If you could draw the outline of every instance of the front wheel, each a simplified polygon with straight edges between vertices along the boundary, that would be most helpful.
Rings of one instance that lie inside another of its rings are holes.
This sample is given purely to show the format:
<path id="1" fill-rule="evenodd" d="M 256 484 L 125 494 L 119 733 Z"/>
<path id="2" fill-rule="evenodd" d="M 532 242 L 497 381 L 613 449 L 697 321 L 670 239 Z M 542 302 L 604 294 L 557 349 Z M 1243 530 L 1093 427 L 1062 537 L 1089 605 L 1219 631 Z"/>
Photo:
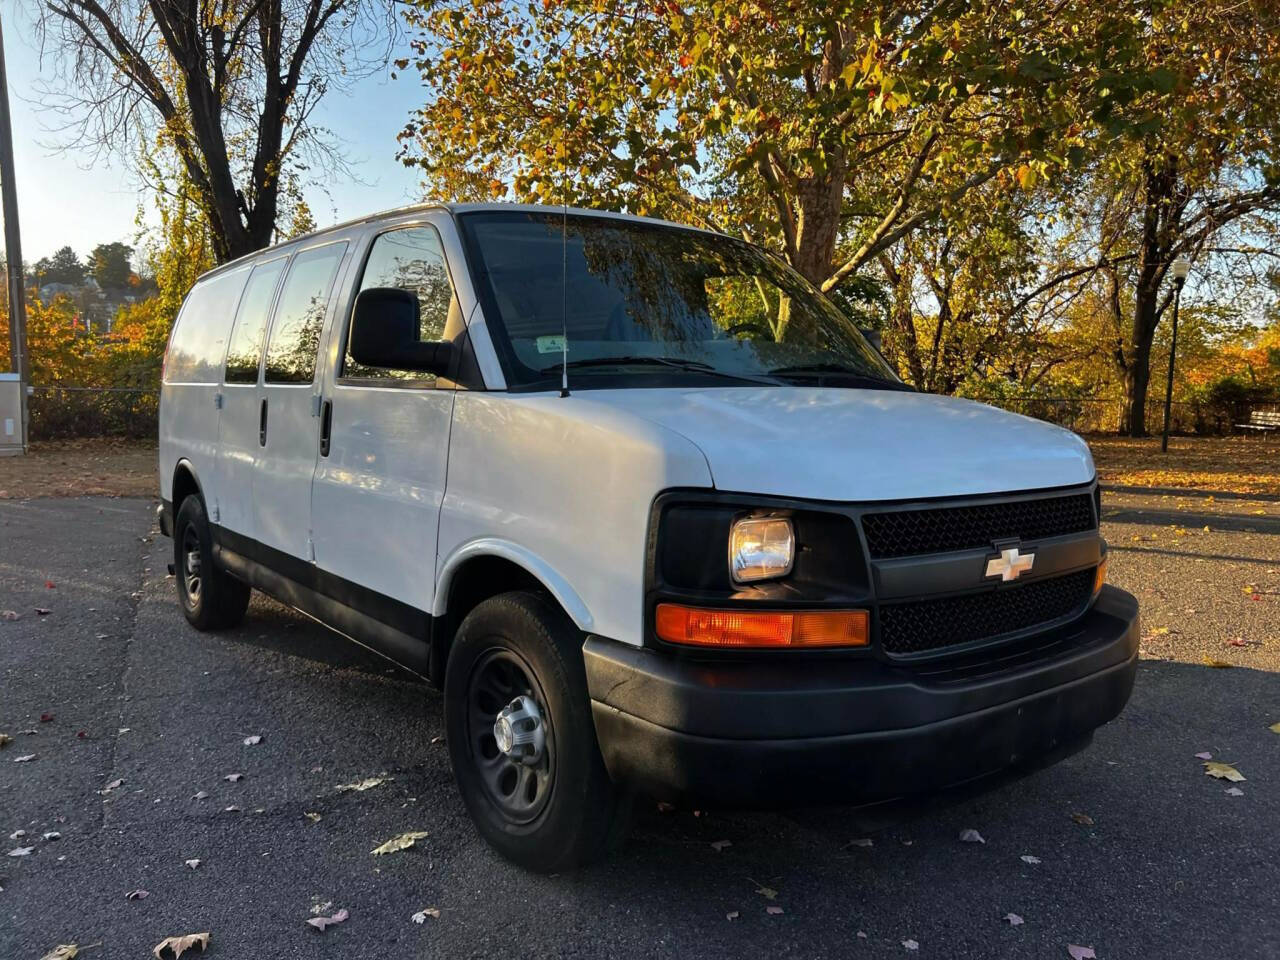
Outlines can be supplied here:
<path id="1" fill-rule="evenodd" d="M 444 690 L 446 733 L 452 764 L 463 799 L 481 834 L 505 857 L 526 868 L 546 873 L 572 868 L 602 857 L 624 832 L 629 798 L 610 781 L 597 745 L 583 668 L 581 635 L 561 611 L 541 595 L 513 591 L 480 603 L 463 621 L 447 662 Z"/>
<path id="2" fill-rule="evenodd" d="M 175 571 L 179 600 L 187 620 L 198 629 L 204 631 L 236 626 L 243 617 L 250 599 L 250 588 L 217 567 L 213 557 L 212 534 L 203 503 L 198 496 L 192 495 L 182 500 L 174 524 Z"/>

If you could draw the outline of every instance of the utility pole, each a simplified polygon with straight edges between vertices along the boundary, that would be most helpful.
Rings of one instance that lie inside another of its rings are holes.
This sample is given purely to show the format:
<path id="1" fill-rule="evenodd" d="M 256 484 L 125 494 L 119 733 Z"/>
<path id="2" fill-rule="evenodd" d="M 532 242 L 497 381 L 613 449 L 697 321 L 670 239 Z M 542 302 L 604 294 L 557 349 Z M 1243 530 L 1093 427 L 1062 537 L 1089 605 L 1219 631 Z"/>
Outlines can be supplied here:
<path id="1" fill-rule="evenodd" d="M 1189 259 L 1184 255 L 1179 255 L 1170 266 L 1174 278 L 1175 288 L 1173 307 L 1172 333 L 1168 366 L 1161 448 L 1162 453 L 1167 453 L 1170 427 L 1172 394 L 1177 343 L 1178 316 L 1181 293 L 1191 266 Z"/>
<path id="2" fill-rule="evenodd" d="M 0 26 L 0 205 L 2 209 L 7 267 L 11 367 L 19 376 L 21 442 L 23 452 L 28 451 L 28 389 L 30 378 L 30 366 L 26 346 L 26 320 L 25 287 L 14 171 L 13 143 L 6 72 L 3 45 L 3 30 Z"/>

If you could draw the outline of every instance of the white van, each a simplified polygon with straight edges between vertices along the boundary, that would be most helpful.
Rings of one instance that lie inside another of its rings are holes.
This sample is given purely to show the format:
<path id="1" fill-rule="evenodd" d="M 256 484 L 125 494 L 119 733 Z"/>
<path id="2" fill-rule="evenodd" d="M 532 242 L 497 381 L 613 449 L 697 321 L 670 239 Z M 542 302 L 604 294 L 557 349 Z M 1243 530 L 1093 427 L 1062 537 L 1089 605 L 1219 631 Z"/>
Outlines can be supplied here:
<path id="1" fill-rule="evenodd" d="M 200 630 L 231 626 L 243 617 L 251 588 L 260 589 L 442 686 L 448 745 L 460 792 L 483 835 L 508 858 L 537 870 L 560 870 L 598 856 L 620 835 L 631 795 L 752 806 L 800 801 L 853 803 L 910 794 L 1068 755 L 1124 707 L 1134 680 L 1139 629 L 1134 597 L 1106 585 L 1096 477 L 1087 445 L 1060 428 L 962 400 L 907 389 L 842 313 L 781 262 L 734 238 L 667 223 L 611 214 L 509 205 L 462 205 L 403 210 L 336 227 L 227 264 L 202 277 L 185 300 L 167 351 L 160 408 L 161 530 L 174 537 L 178 595 L 187 619 Z"/>

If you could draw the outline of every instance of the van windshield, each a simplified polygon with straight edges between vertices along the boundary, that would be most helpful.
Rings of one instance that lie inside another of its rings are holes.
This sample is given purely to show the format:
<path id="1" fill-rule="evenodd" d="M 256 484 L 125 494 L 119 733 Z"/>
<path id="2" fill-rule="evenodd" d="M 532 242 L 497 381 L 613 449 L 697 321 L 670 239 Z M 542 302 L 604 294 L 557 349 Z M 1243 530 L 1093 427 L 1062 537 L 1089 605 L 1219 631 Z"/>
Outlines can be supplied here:
<path id="1" fill-rule="evenodd" d="M 723 236 L 675 227 L 589 215 L 512 211 L 464 213 L 459 218 L 489 329 L 511 387 L 557 387 L 566 335 L 571 387 L 595 387 L 662 385 L 699 381 L 726 386 L 750 382 L 778 385 L 802 383 L 907 390 L 847 316 L 792 270 L 748 244 Z"/>

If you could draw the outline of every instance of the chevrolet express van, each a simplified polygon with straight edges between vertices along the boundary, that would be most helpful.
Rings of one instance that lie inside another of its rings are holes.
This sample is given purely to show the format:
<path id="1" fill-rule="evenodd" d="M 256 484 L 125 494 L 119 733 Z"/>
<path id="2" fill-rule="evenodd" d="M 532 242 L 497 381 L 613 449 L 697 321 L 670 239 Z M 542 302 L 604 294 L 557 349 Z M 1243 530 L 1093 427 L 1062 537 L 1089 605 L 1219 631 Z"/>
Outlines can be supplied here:
<path id="1" fill-rule="evenodd" d="M 854 803 L 914 794 L 1071 754 L 1124 707 L 1135 677 L 1139 614 L 1133 597 L 1106 584 L 1096 476 L 1087 445 L 1064 429 L 960 399 L 921 394 L 905 386 L 844 314 L 785 265 L 741 240 L 664 222 L 603 213 L 508 205 L 409 208 L 336 227 L 230 262 L 201 277 L 184 302 L 167 350 L 160 408 L 160 528 L 173 537 L 178 601 L 198 630 L 232 626 L 244 615 L 251 588 L 267 593 L 441 686 L 449 753 L 461 794 L 480 831 L 504 856 L 536 870 L 560 870 L 600 856 L 621 833 L 631 795 L 757 807 L 794 801 Z"/>

